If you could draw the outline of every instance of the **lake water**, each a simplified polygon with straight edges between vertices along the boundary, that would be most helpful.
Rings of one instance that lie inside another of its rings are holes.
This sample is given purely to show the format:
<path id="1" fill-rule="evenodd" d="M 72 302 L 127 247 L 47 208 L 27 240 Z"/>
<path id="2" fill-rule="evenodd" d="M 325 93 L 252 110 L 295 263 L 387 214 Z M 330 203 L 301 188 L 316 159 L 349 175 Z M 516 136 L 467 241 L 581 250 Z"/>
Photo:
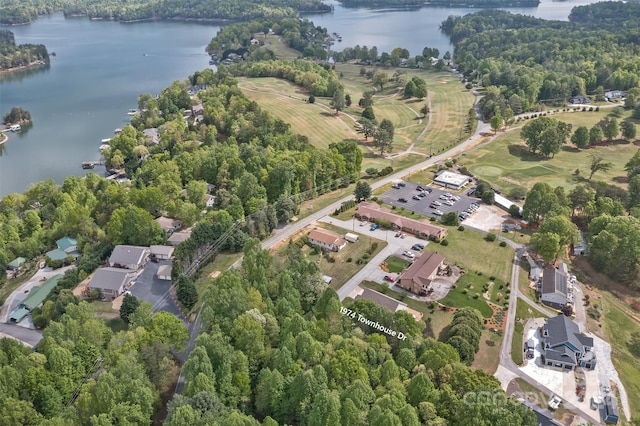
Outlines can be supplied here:
<path id="1" fill-rule="evenodd" d="M 15 105 L 29 110 L 35 124 L 27 132 L 10 133 L 10 140 L 0 147 L 0 196 L 13 192 L 23 192 L 32 183 L 49 178 L 61 182 L 67 175 L 82 175 L 81 162 L 99 159 L 98 149 L 101 139 L 111 137 L 115 128 L 124 126 L 128 121 L 127 110 L 135 108 L 138 95 L 144 92 L 157 93 L 176 80 L 182 80 L 195 71 L 208 67 L 209 58 L 203 49 L 219 30 L 220 26 L 191 23 L 153 22 L 129 24 L 93 21 L 83 18 L 66 19 L 60 14 L 40 18 L 30 25 L 11 27 L 17 43 L 44 43 L 50 52 L 57 52 L 48 68 L 32 69 L 0 76 L 0 112 L 3 116 Z M 470 8 L 422 8 L 417 10 L 344 8 L 337 2 L 329 2 L 334 5 L 334 13 L 305 16 L 321 26 L 341 34 L 344 41 L 335 45 L 336 49 L 358 45 L 377 46 L 379 52 L 390 51 L 397 46 L 407 48 L 413 56 L 420 53 L 425 46 L 436 47 L 443 53 L 452 49 L 448 39 L 439 30 L 440 23 L 451 15 L 462 15 L 479 10 Z M 517 8 L 508 10 L 547 19 L 566 20 L 572 7 L 591 3 L 595 0 L 544 1 L 536 8 Z"/>

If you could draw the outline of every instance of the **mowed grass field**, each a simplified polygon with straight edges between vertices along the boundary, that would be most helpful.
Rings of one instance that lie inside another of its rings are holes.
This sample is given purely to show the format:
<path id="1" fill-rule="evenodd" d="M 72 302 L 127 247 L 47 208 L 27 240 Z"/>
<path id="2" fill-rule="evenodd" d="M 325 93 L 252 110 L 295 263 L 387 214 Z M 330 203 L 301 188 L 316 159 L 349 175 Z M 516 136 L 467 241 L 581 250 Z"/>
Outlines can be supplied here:
<path id="1" fill-rule="evenodd" d="M 323 148 L 332 143 L 347 139 L 358 140 L 364 154 L 363 169 L 370 167 L 383 168 L 387 166 L 400 169 L 424 160 L 430 154 L 436 154 L 457 144 L 462 135 L 460 129 L 465 128 L 466 114 L 474 101 L 474 95 L 464 88 L 452 73 L 394 68 L 383 69 L 391 79 L 396 70 L 407 71 L 407 80 L 417 74 L 426 80 L 430 97 L 422 100 L 404 98 L 402 86 L 391 80 L 382 91 L 364 76 L 360 76 L 361 65 L 337 64 L 336 69 L 345 88 L 345 93 L 351 96 L 352 104 L 336 116 L 330 105 L 331 99 L 318 97 L 313 105 L 306 102 L 309 94 L 299 86 L 284 80 L 273 78 L 238 78 L 239 86 L 248 98 L 258 103 L 271 114 L 291 124 L 293 131 L 308 137 L 311 144 Z M 394 124 L 395 132 L 392 154 L 402 154 L 393 159 L 380 156 L 370 137 L 367 142 L 356 130 L 356 123 L 361 117 L 362 109 L 357 104 L 363 93 L 376 90 L 374 97 L 374 111 L 377 120 L 388 119 Z M 430 105 L 431 115 L 423 119 L 420 109 L 425 105 Z M 283 56 L 292 59 L 292 52 L 284 52 Z"/>
<path id="2" fill-rule="evenodd" d="M 355 130 L 355 122 L 345 114 L 335 115 L 333 110 L 318 102 L 310 104 L 306 101 L 308 94 L 304 93 L 298 86 L 285 80 L 268 77 L 264 78 L 238 78 L 239 86 L 247 97 L 256 102 L 272 115 L 290 124 L 294 132 L 308 137 L 311 144 L 321 148 L 327 148 L 329 144 L 347 139 L 356 139 L 361 137 Z"/>
<path id="3" fill-rule="evenodd" d="M 503 133 L 490 143 L 481 145 L 466 154 L 460 159 L 460 163 L 466 166 L 475 175 L 508 193 L 512 189 L 519 186 L 529 190 L 536 182 L 545 182 L 554 187 L 561 186 L 568 189 L 587 179 L 590 173 L 589 165 L 593 154 L 601 154 L 607 162 L 611 162 L 613 166 L 609 171 L 595 173 L 592 180 L 600 180 L 626 187 L 626 173 L 623 166 L 638 149 L 639 141 L 633 143 L 617 140 L 609 144 L 601 145 L 578 151 L 571 143 L 566 144 L 555 157 L 547 159 L 539 155 L 530 153 L 520 134 L 521 128 L 528 121 L 524 120 L 516 124 L 514 128 Z M 580 126 L 591 127 L 606 116 L 611 111 L 603 109 L 599 112 L 578 112 L 553 114 L 553 118 L 572 124 L 574 129 Z M 576 175 L 575 170 L 579 170 L 580 174 Z"/>
<path id="4" fill-rule="evenodd" d="M 485 277 L 495 276 L 504 282 L 511 282 L 511 267 L 515 250 L 509 246 L 503 247 L 499 247 L 499 241 L 489 242 L 484 240 L 484 234 L 467 229 L 458 232 L 457 227 L 447 227 L 448 233 L 446 239 L 449 245 L 445 246 L 432 242 L 427 245 L 426 250 L 437 252 L 445 256 L 447 262 L 456 264 L 465 268 L 469 272 L 474 271 L 483 273 Z"/>

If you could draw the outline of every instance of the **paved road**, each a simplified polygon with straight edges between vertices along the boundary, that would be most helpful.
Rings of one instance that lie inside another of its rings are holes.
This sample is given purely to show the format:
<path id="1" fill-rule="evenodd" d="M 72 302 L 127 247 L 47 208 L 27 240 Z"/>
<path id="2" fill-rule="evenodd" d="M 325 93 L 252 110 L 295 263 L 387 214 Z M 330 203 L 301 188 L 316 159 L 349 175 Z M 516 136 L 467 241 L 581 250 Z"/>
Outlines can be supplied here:
<path id="1" fill-rule="evenodd" d="M 27 328 L 12 324 L 8 324 L 0 323 L 0 337 L 11 337 L 33 348 L 37 345 L 42 338 L 42 332 L 38 330 L 35 330 Z"/>

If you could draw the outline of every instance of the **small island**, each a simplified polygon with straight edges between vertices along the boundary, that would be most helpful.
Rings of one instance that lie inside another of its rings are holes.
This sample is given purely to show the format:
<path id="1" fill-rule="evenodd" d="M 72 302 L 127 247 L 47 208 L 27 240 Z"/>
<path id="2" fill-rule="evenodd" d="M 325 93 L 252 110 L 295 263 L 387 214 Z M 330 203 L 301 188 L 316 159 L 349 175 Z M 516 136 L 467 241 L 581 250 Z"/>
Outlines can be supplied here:
<path id="1" fill-rule="evenodd" d="M 10 112 L 4 115 L 3 119 L 4 125 L 3 132 L 11 131 L 13 132 L 17 132 L 21 130 L 21 126 L 26 124 L 30 125 L 32 122 L 31 114 L 26 110 L 20 107 L 13 107 Z M 6 136 L 5 134 L 3 139 L 2 137 L 2 142 L 6 141 Z"/>

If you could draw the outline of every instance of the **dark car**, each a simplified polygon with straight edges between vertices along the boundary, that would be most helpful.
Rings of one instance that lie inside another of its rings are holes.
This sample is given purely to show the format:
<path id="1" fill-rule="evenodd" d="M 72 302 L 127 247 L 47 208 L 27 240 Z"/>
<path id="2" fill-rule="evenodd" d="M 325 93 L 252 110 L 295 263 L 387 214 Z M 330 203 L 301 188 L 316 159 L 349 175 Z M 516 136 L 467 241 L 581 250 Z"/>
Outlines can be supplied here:
<path id="1" fill-rule="evenodd" d="M 407 201 L 407 199 L 405 198 L 399 198 L 398 201 L 404 203 L 408 202 Z"/>
<path id="2" fill-rule="evenodd" d="M 414 244 L 412 247 L 413 250 L 419 251 L 423 250 L 425 246 L 421 244 Z"/>
<path id="3" fill-rule="evenodd" d="M 421 198 L 426 197 L 426 193 L 424 192 L 422 192 L 418 194 L 418 198 L 419 197 Z"/>
<path id="4" fill-rule="evenodd" d="M 422 185 L 417 185 L 416 188 L 416 190 L 420 191 L 424 191 L 424 187 L 420 186 Z"/>

